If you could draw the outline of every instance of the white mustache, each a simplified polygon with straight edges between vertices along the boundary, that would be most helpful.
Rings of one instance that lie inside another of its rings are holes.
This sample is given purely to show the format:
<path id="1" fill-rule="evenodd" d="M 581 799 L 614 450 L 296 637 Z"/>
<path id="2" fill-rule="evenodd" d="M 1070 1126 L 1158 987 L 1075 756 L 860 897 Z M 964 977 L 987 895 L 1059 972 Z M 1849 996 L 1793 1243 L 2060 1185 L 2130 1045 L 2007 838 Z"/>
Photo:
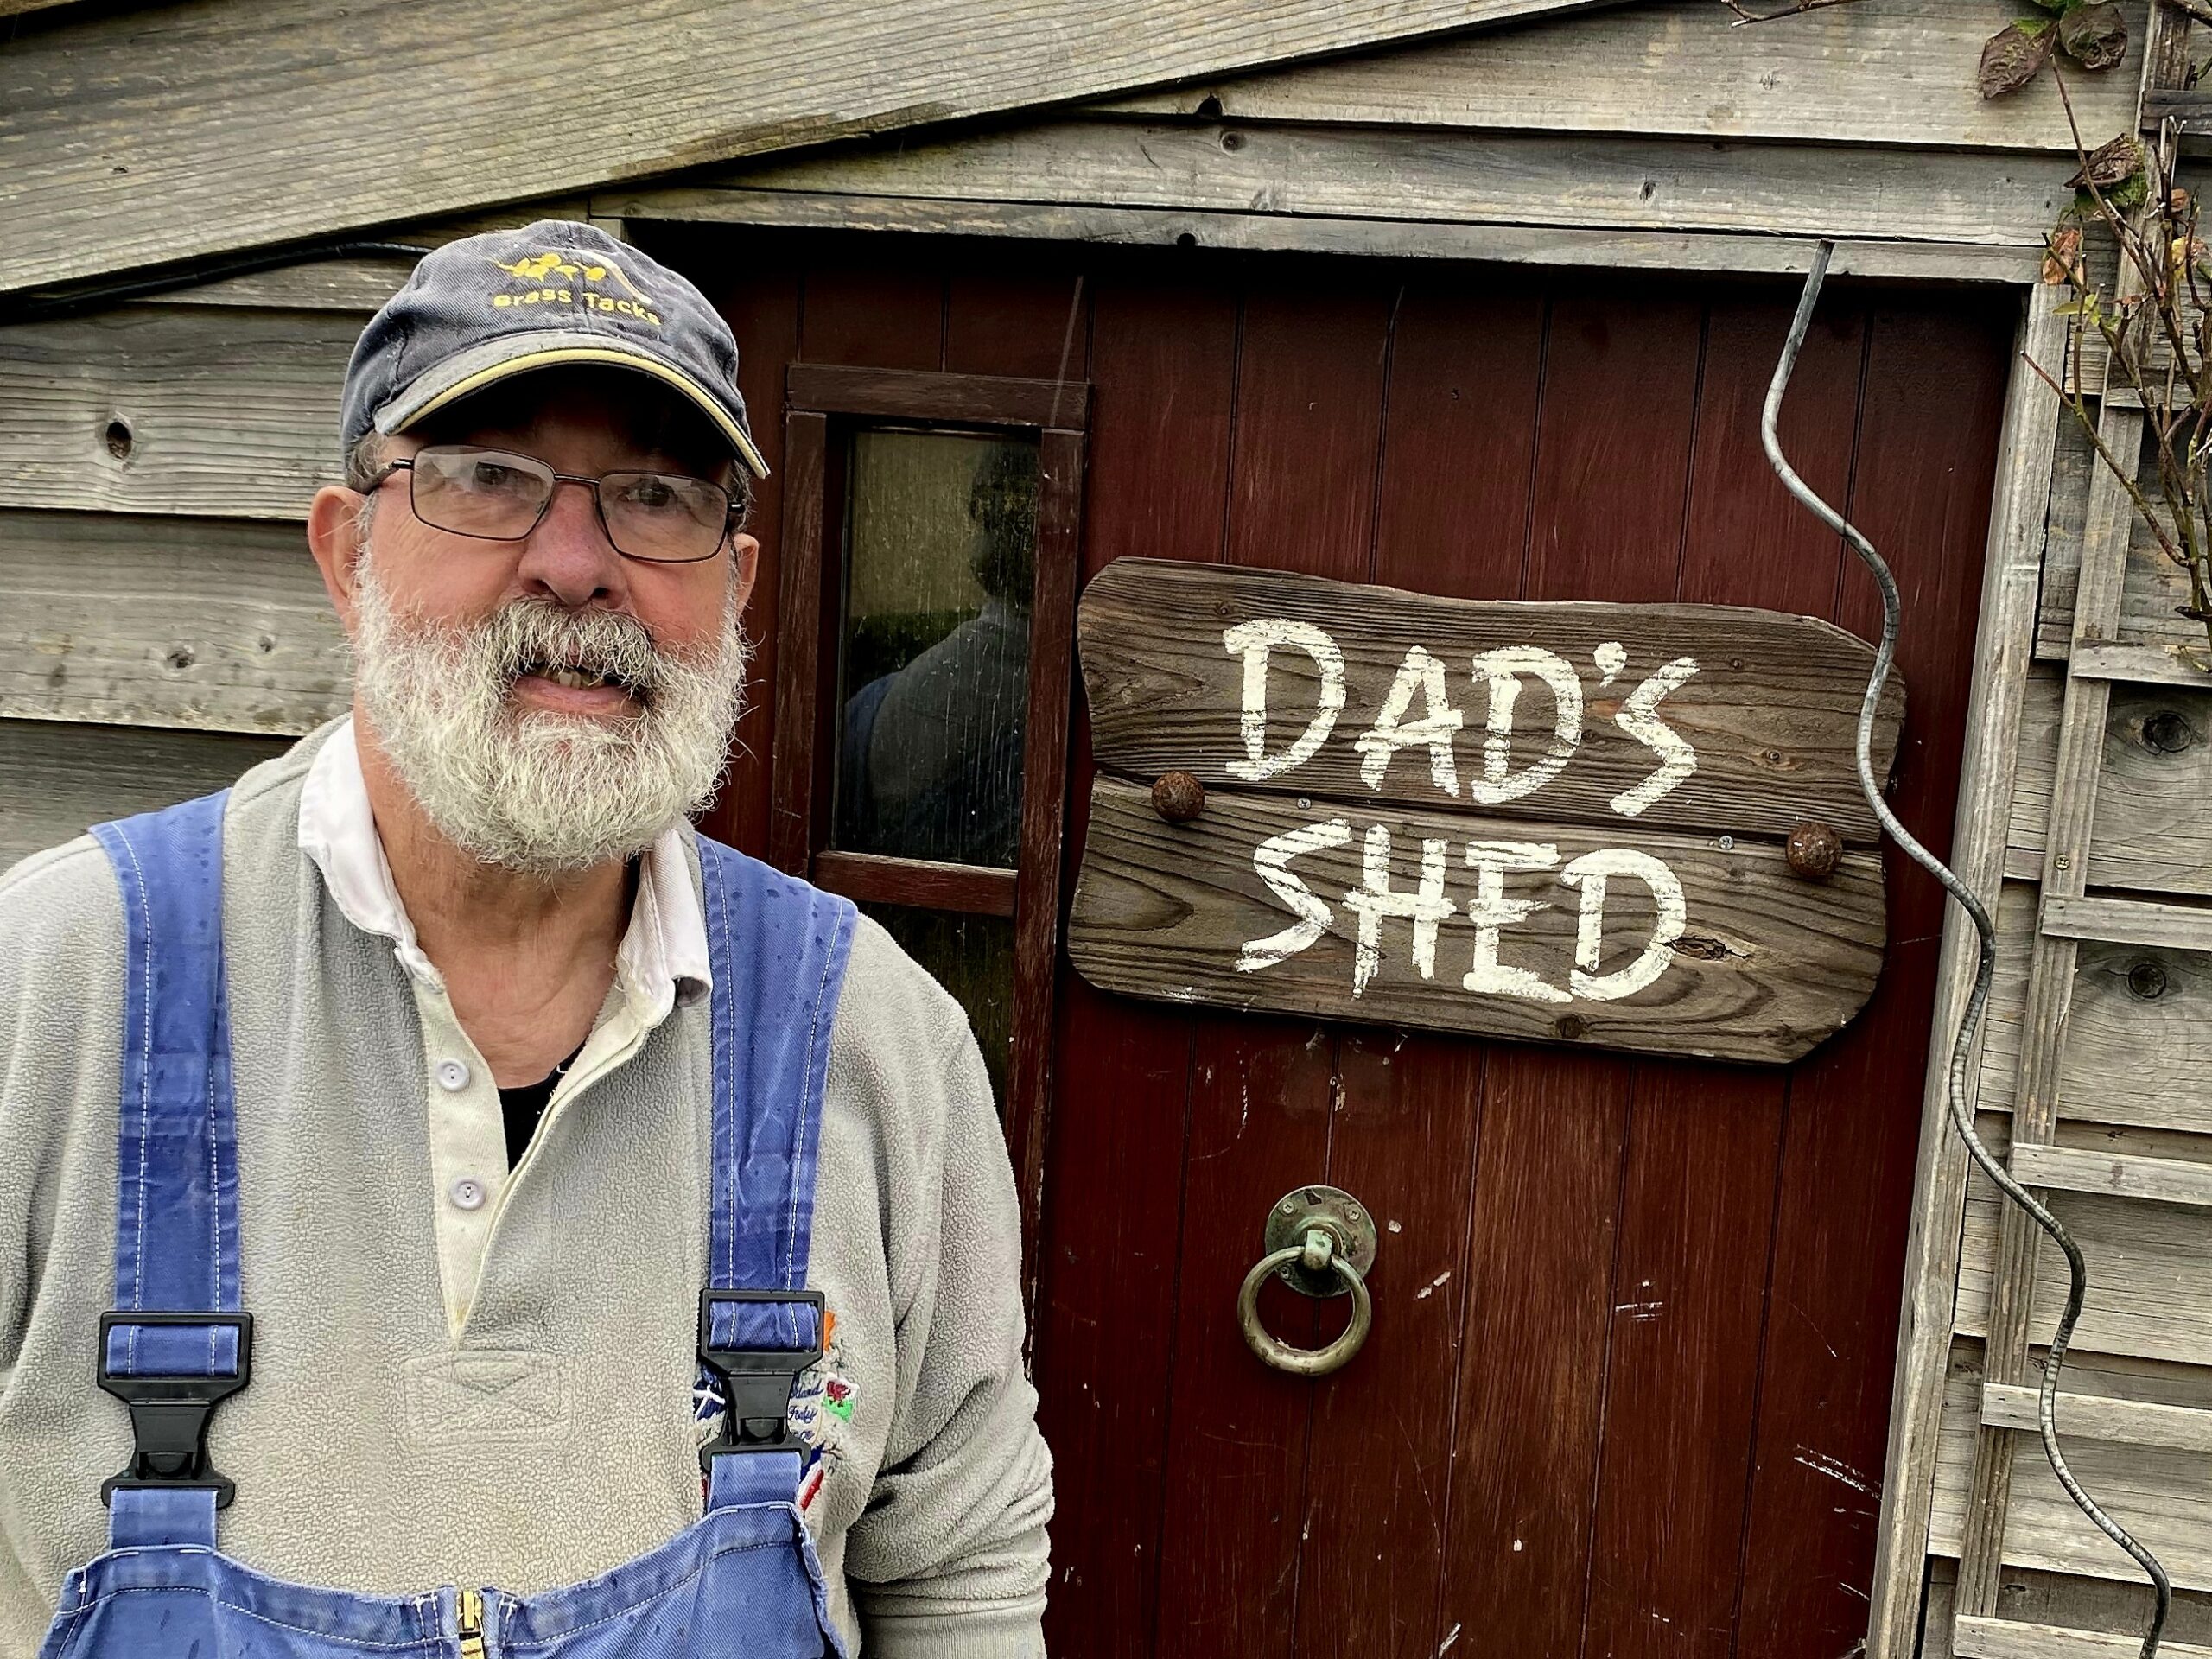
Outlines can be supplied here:
<path id="1" fill-rule="evenodd" d="M 671 662 L 656 646 L 649 630 L 634 618 L 609 611 L 572 611 L 543 600 L 519 600 L 510 602 L 481 625 L 480 639 L 493 669 L 510 689 L 521 676 L 548 667 L 569 667 L 598 675 L 649 701 L 668 677 Z"/>

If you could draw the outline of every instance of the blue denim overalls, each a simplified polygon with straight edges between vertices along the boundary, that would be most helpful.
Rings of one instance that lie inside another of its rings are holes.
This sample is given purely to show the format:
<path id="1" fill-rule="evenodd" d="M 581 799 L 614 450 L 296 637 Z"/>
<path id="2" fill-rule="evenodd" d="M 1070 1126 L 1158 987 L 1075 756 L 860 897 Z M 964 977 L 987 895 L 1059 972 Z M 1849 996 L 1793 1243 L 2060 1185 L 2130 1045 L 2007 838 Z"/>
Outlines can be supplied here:
<path id="1" fill-rule="evenodd" d="M 530 1596 L 446 1587 L 408 1596 L 359 1594 L 274 1580 L 216 1551 L 216 1516 L 234 1489 L 209 1463 L 206 1439 L 213 1406 L 248 1384 L 254 1330 L 240 1303 L 238 1171 L 221 932 L 222 794 L 94 830 L 117 872 L 127 924 L 129 976 L 122 1058 L 116 1306 L 99 1324 L 99 1380 L 129 1405 L 137 1444 L 130 1466 L 102 1487 L 111 1506 L 110 1549 L 69 1575 L 40 1659 L 402 1659 L 405 1656 L 550 1656 L 554 1659 L 795 1659 L 846 1652 L 830 1624 L 821 1567 L 795 1502 L 804 1453 L 785 1423 L 793 1380 L 821 1355 L 823 1298 L 805 1290 L 816 1160 L 829 1043 L 854 924 L 853 906 L 700 838 L 712 974 L 712 1203 L 707 1284 L 700 1300 L 699 1359 L 728 1408 L 720 1435 L 703 1447 L 705 1516 L 664 1545 L 591 1581 Z"/>

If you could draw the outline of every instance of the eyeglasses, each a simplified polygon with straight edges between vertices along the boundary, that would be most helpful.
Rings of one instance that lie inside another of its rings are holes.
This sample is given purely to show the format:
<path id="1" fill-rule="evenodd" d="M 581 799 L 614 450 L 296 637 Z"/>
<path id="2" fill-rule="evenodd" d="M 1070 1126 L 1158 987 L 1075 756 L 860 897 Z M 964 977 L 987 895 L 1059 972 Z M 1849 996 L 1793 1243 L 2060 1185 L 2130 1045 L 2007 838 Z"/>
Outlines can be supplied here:
<path id="1" fill-rule="evenodd" d="M 557 483 L 566 481 L 591 488 L 601 524 L 617 551 L 636 560 L 659 563 L 699 563 L 715 556 L 732 528 L 738 505 L 726 488 L 686 474 L 618 470 L 597 478 L 561 474 L 535 458 L 510 452 L 458 445 L 425 447 L 412 457 L 390 462 L 359 487 L 371 494 L 396 471 L 410 472 L 410 505 L 418 519 L 434 527 L 483 540 L 518 541 L 531 534 L 549 509 Z"/>

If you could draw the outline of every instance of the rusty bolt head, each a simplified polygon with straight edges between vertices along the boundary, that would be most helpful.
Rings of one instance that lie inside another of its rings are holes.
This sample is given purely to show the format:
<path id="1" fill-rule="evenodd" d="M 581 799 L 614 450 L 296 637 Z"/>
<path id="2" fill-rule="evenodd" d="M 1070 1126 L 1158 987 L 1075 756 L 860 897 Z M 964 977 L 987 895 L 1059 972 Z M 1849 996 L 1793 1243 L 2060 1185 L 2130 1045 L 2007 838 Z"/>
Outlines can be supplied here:
<path id="1" fill-rule="evenodd" d="M 1785 844 L 1785 855 L 1790 871 L 1802 879 L 1819 880 L 1831 876 L 1840 862 L 1843 849 L 1839 833 L 1823 823 L 1805 823 L 1794 828 Z"/>
<path id="2" fill-rule="evenodd" d="M 1171 823 L 1188 823 L 1199 816 L 1205 806 L 1205 790 L 1200 779 L 1187 771 L 1172 771 L 1161 775 L 1152 786 L 1151 799 L 1158 816 Z"/>

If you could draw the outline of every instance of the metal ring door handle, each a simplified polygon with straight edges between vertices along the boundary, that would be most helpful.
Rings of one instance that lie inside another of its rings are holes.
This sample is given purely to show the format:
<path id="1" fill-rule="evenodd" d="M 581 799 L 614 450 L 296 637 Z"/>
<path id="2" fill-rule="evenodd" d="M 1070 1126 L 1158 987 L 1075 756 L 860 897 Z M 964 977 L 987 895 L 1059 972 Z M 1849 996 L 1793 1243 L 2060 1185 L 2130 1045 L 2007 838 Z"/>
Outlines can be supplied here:
<path id="1" fill-rule="evenodd" d="M 1351 1318 L 1344 1332 L 1323 1349 L 1311 1350 L 1288 1345 L 1266 1331 L 1258 1316 L 1257 1300 L 1262 1285 L 1270 1274 L 1300 1260 L 1306 1247 L 1298 1244 L 1264 1256 L 1246 1275 L 1238 1300 L 1238 1320 L 1246 1342 L 1255 1355 L 1271 1368 L 1294 1375 L 1320 1377 L 1339 1370 L 1357 1354 L 1372 1326 L 1372 1302 L 1362 1274 L 1343 1255 L 1332 1253 L 1328 1262 L 1354 1300 Z"/>
<path id="2" fill-rule="evenodd" d="M 1373 1265 L 1378 1240 L 1370 1216 L 1349 1193 L 1328 1186 L 1307 1186 L 1287 1194 L 1271 1210 L 1263 1235 L 1263 1255 L 1245 1276 L 1236 1301 L 1240 1331 L 1254 1355 L 1271 1368 L 1294 1376 L 1322 1376 L 1341 1369 L 1359 1351 L 1372 1327 L 1373 1308 L 1364 1276 Z M 1344 1332 L 1322 1349 L 1303 1349 L 1283 1342 L 1264 1329 L 1257 1308 L 1260 1290 L 1270 1275 L 1279 1275 L 1300 1294 L 1321 1300 L 1349 1294 L 1352 1301 L 1351 1317 Z"/>

